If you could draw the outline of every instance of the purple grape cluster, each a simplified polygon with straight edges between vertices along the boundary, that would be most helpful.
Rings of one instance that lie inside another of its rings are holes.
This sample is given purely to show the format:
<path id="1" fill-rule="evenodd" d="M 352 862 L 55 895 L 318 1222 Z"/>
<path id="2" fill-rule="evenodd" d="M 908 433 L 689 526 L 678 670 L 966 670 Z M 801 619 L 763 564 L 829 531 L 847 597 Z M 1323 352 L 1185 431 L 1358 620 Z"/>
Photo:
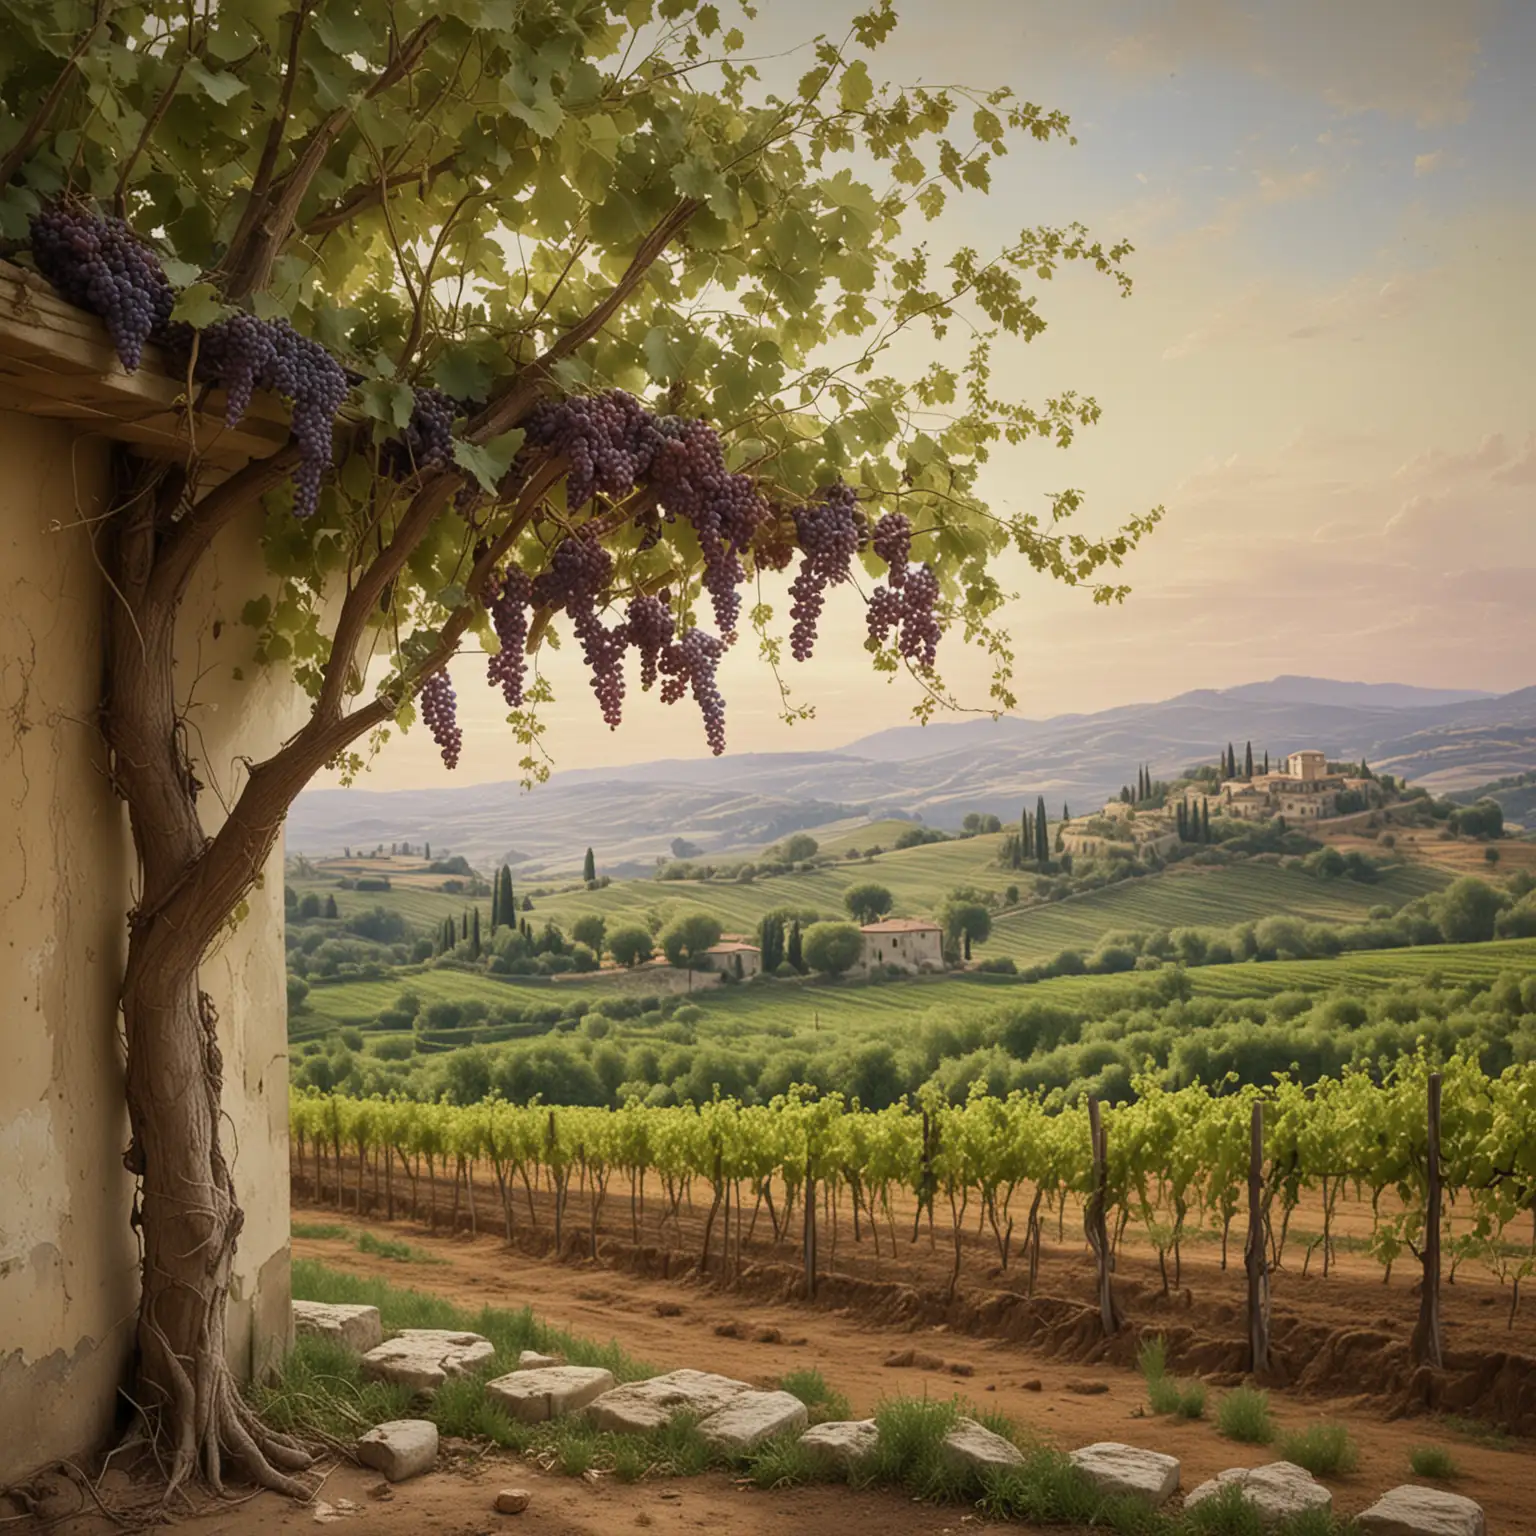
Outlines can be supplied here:
<path id="1" fill-rule="evenodd" d="M 74 203 L 54 202 L 34 215 L 30 224 L 32 254 L 39 270 L 68 302 L 96 314 L 105 323 L 122 366 L 131 373 L 139 367 L 145 342 L 167 323 L 175 301 L 173 289 L 154 256 L 120 218 L 104 218 Z"/>
<path id="2" fill-rule="evenodd" d="M 580 644 L 605 721 L 612 729 L 620 724 L 625 687 L 623 662 L 629 639 L 626 626 L 622 623 L 611 629 L 604 625 L 597 611 L 598 600 L 612 581 L 613 557 L 597 540 L 577 535 L 564 539 L 555 549 L 548 568 L 532 584 L 532 600 L 540 606 L 567 612 Z"/>
<path id="3" fill-rule="evenodd" d="M 926 563 L 908 573 L 901 595 L 903 607 L 899 644 L 902 655 L 923 669 L 931 669 L 935 662 L 941 631 L 936 612 L 940 591 L 938 578 Z"/>
<path id="4" fill-rule="evenodd" d="M 615 389 L 603 394 L 547 402 L 536 408 L 527 426 L 528 445 L 553 451 L 568 457 L 567 504 L 573 510 L 585 505 L 597 491 L 618 500 L 639 485 L 648 484 L 656 491 L 667 520 L 683 516 L 695 530 L 704 560 L 703 585 L 710 596 L 717 624 L 725 635 L 733 635 L 741 608 L 737 589 L 746 577 L 740 559 L 769 510 L 750 477 L 729 473 L 718 434 L 706 421 L 672 416 L 652 417 L 633 396 Z"/>
<path id="5" fill-rule="evenodd" d="M 798 661 L 808 660 L 814 647 L 826 587 L 849 579 L 851 562 L 858 551 L 862 529 L 854 491 L 840 481 L 822 494 L 821 500 L 799 509 L 794 513 L 802 559 L 800 570 L 790 587 L 792 606 L 791 652 Z"/>
<path id="6" fill-rule="evenodd" d="M 424 471 L 442 468 L 452 461 L 454 420 L 459 411 L 458 402 L 436 388 L 415 388 L 412 415 L 397 439 L 390 440 L 385 455 L 386 472 L 401 478 Z"/>
<path id="7" fill-rule="evenodd" d="M 903 585 L 911 547 L 912 530 L 908 518 L 900 512 L 887 512 L 878 519 L 872 532 L 871 543 L 875 554 L 887 564 L 889 572 L 888 581 L 893 589 Z"/>
<path id="8" fill-rule="evenodd" d="M 420 708 L 434 741 L 439 748 L 446 767 L 451 770 L 457 766 L 462 746 L 462 733 L 456 721 L 456 697 L 446 668 L 432 674 L 420 687 Z"/>
<path id="9" fill-rule="evenodd" d="M 226 425 L 236 426 L 248 408 L 256 386 L 274 377 L 279 363 L 273 327 L 254 316 L 243 312 L 214 323 L 203 332 L 197 346 L 196 377 L 222 386 L 226 392 Z M 191 353 L 192 328 L 177 324 L 169 338 L 175 351 Z"/>
<path id="10" fill-rule="evenodd" d="M 676 627 L 664 594 L 659 596 L 643 595 L 632 598 L 627 608 L 626 625 L 630 641 L 641 656 L 641 689 L 648 691 L 656 682 L 660 659 L 674 638 Z"/>
<path id="11" fill-rule="evenodd" d="M 907 659 L 925 670 L 933 666 L 941 632 L 936 612 L 940 591 L 937 577 L 927 564 L 909 569 L 912 533 L 908 519 L 901 513 L 884 514 L 873 528 L 871 542 L 875 553 L 888 564 L 888 585 L 877 585 L 872 592 L 866 614 L 870 640 L 882 646 L 894 629 L 897 633 L 897 649 Z"/>
<path id="12" fill-rule="evenodd" d="M 716 669 L 726 647 L 720 639 L 695 627 L 686 632 L 678 642 L 667 647 L 660 660 L 660 668 L 664 676 L 661 693 L 662 702 L 675 703 L 690 689 L 703 717 L 706 737 L 714 756 L 723 753 L 725 746 L 725 703 L 716 681 Z"/>
<path id="13" fill-rule="evenodd" d="M 501 648 L 488 658 L 487 673 L 490 684 L 501 688 L 508 707 L 515 709 L 522 707 L 526 666 L 525 652 L 529 625 L 528 608 L 532 598 L 531 582 L 520 568 L 512 566 L 501 576 L 493 575 L 487 586 L 485 601 Z"/>

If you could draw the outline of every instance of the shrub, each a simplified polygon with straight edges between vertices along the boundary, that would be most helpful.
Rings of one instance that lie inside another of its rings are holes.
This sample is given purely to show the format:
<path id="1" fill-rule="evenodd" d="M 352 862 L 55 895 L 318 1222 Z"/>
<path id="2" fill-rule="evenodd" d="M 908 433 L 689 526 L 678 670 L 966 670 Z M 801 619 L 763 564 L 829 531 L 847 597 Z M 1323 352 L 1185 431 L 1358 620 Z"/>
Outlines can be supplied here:
<path id="1" fill-rule="evenodd" d="M 1358 1460 L 1357 1448 L 1344 1425 L 1324 1422 L 1285 1435 L 1280 1442 L 1279 1453 L 1282 1459 L 1294 1463 L 1319 1476 L 1335 1475 L 1352 1470 Z"/>
<path id="2" fill-rule="evenodd" d="M 1444 1446 L 1431 1446 L 1413 1447 L 1408 1460 L 1413 1475 L 1444 1481 L 1453 1480 L 1460 1475 L 1459 1469 L 1449 1449 Z"/>
<path id="3" fill-rule="evenodd" d="M 1249 1444 L 1268 1444 L 1274 1439 L 1275 1427 L 1269 1410 L 1269 1397 L 1267 1392 L 1249 1387 L 1241 1387 L 1227 1394 L 1218 1405 L 1216 1420 L 1218 1431 L 1227 1438 Z"/>

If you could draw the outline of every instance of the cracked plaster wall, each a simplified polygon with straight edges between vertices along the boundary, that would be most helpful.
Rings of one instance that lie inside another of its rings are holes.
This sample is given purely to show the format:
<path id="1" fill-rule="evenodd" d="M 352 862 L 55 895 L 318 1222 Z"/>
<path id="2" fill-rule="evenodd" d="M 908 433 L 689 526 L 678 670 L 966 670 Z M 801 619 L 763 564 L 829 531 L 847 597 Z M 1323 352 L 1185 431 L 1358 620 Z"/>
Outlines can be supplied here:
<path id="1" fill-rule="evenodd" d="M 90 544 L 90 522 L 105 506 L 108 446 L 61 423 L 0 411 L 0 1001 L 0 1487 L 48 1460 L 91 1450 L 112 1432 L 131 1361 L 139 1254 L 128 1222 L 133 1185 L 120 1160 L 128 1139 L 117 994 L 135 878 L 125 810 L 108 789 L 94 715 L 100 694 L 100 636 L 105 587 Z M 263 1370 L 288 1344 L 287 1078 L 281 847 L 242 924 L 217 947 L 203 978 L 218 1010 L 224 1063 L 225 1145 L 246 1217 L 231 1295 L 229 1350 L 242 1376 Z M 189 596 L 182 619 L 178 683 L 210 832 L 243 780 L 237 753 L 259 759 L 275 747 L 302 718 L 296 692 L 281 675 L 235 681 L 234 669 L 249 662 L 252 633 L 237 621 L 244 602 L 266 587 L 254 518 L 220 540 Z"/>

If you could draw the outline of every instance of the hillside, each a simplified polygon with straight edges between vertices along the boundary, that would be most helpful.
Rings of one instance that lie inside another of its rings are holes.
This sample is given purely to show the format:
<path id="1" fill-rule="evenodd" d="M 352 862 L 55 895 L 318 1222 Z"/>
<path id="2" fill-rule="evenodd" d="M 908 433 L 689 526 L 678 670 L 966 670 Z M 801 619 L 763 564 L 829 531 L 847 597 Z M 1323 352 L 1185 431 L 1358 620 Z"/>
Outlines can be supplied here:
<path id="1" fill-rule="evenodd" d="M 1164 777 L 1211 758 L 1229 739 L 1278 754 L 1307 743 L 1428 785 L 1442 793 L 1536 768 L 1536 687 L 1500 697 L 1283 677 L 1226 691 L 1199 690 L 1167 700 L 1039 721 L 1009 717 L 896 728 L 861 739 L 838 751 L 747 754 L 558 772 L 531 796 L 510 783 L 404 791 L 314 790 L 299 797 L 286 823 L 289 852 L 325 854 L 400 840 L 429 841 L 485 866 L 509 861 L 521 880 L 574 871 L 587 844 L 597 846 L 600 869 L 612 875 L 647 873 L 677 835 L 713 854 L 754 849 L 800 828 L 848 831 L 864 819 L 899 816 L 954 828 L 967 811 L 991 812 L 1011 821 L 1021 805 L 1044 793 L 1054 813 L 1063 800 L 1079 811 L 1115 793 L 1140 762 Z"/>

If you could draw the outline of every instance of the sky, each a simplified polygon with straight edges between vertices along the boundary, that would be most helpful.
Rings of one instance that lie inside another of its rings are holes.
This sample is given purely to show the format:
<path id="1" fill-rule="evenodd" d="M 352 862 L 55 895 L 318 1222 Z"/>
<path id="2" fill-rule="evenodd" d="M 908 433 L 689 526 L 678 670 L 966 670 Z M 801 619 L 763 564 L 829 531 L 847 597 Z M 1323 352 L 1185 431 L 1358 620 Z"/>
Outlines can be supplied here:
<path id="1" fill-rule="evenodd" d="M 1130 299 L 1092 275 L 1065 273 L 1040 291 L 1049 330 L 1032 344 L 998 351 L 997 383 L 1036 400 L 1069 387 L 1096 397 L 1104 417 L 1064 452 L 1041 443 L 999 453 L 985 471 L 984 495 L 1009 511 L 1045 507 L 1045 494 L 1071 485 L 1086 493 L 1081 525 L 1102 532 L 1160 503 L 1166 520 L 1124 567 L 1132 596 L 1112 610 L 1005 561 L 1020 715 L 1084 712 L 1288 673 L 1504 691 L 1536 683 L 1536 312 L 1529 279 L 1536 242 L 1536 92 L 1536 2 L 1510 0 L 897 0 L 902 24 L 870 64 L 875 76 L 906 84 L 1000 86 L 1071 116 L 1076 146 L 1020 144 L 996 168 L 991 196 L 956 201 L 942 219 L 945 242 L 994 248 L 1024 226 L 1081 219 L 1097 236 L 1132 240 Z M 917 686 L 870 672 L 857 597 L 832 594 L 814 660 L 785 670 L 795 702 L 815 706 L 814 718 L 785 725 L 773 677 L 745 639 L 721 666 L 731 752 L 828 749 L 910 719 Z M 557 699 L 544 713 L 544 745 L 556 770 L 708 753 L 692 701 L 667 709 L 631 685 L 624 726 L 609 733 L 570 646 L 543 662 Z M 464 755 L 451 777 L 422 730 L 388 744 L 365 787 L 383 789 L 515 779 L 518 752 L 478 654 L 455 662 Z M 843 28 L 858 7 L 841 0 L 770 0 L 749 30 L 750 46 L 774 53 Z M 939 661 L 966 706 L 986 705 L 987 664 L 952 638 Z M 805 49 L 776 64 L 791 79 L 810 63 Z"/>

